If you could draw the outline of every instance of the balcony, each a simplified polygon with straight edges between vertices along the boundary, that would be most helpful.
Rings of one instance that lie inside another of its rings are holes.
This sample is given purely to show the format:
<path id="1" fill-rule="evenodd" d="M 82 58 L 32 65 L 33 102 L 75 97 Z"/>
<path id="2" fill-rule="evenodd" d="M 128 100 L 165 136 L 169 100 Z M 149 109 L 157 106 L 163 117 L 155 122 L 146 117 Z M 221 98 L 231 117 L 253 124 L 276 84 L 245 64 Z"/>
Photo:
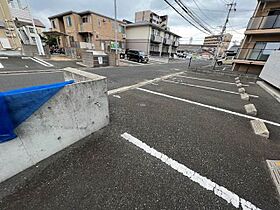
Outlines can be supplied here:
<path id="1" fill-rule="evenodd" d="M 179 45 L 179 41 L 174 41 L 173 44 L 173 46 L 178 47 Z"/>
<path id="2" fill-rule="evenodd" d="M 152 34 L 151 37 L 151 41 L 157 43 L 162 43 L 162 39 L 164 39 L 160 36 Z"/>
<path id="3" fill-rule="evenodd" d="M 247 48 L 243 48 L 239 50 L 241 51 L 240 52 L 238 56 L 234 62 L 236 63 L 251 64 L 260 65 L 264 65 L 267 60 L 272 52 L 277 50 L 279 49 L 265 49 Z"/>
<path id="4" fill-rule="evenodd" d="M 78 29 L 79 33 L 93 33 L 93 29 L 92 24 L 88 23 L 83 23 L 78 25 Z"/>
<path id="5" fill-rule="evenodd" d="M 170 39 L 164 38 L 163 44 L 167 45 L 171 45 L 172 43 L 172 41 Z"/>
<path id="6" fill-rule="evenodd" d="M 28 10 L 24 9 L 22 9 L 10 7 L 10 11 L 13 18 L 15 19 L 19 22 L 26 23 L 32 23 L 32 17 L 29 12 Z"/>
<path id="7" fill-rule="evenodd" d="M 275 33 L 279 33 L 280 31 L 280 15 L 273 15 L 273 16 L 255 17 L 250 19 L 247 29 L 245 33 L 246 34 L 256 34 Z"/>

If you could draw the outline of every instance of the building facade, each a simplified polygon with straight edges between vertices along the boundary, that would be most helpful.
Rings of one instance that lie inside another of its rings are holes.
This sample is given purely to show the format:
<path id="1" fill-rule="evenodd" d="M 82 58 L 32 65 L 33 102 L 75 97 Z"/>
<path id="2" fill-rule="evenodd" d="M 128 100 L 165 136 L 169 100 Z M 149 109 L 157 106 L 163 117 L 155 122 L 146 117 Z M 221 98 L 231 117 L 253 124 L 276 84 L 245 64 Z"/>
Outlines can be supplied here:
<path id="1" fill-rule="evenodd" d="M 172 32 L 168 29 L 167 24 L 168 16 L 156 16 L 159 17 L 164 17 L 165 23 L 161 21 L 155 22 L 154 17 L 156 14 L 150 11 L 144 11 L 140 12 L 136 12 L 135 17 L 136 23 L 127 24 L 126 28 L 127 36 L 127 49 L 140 50 L 151 56 L 159 56 L 172 57 L 176 53 L 179 42 L 180 36 Z"/>
<path id="2" fill-rule="evenodd" d="M 107 52 L 115 49 L 115 24 L 114 19 L 91 11 L 77 12 L 71 11 L 63 13 L 49 17 L 52 26 L 51 30 L 52 34 L 57 36 L 58 44 L 60 48 L 73 48 L 90 49 L 106 51 Z M 125 44 L 126 34 L 125 23 L 121 21 L 117 21 L 117 28 L 118 48 L 125 48 Z"/>
<path id="3" fill-rule="evenodd" d="M 250 20 L 248 24 L 247 28 L 245 32 L 245 37 L 242 43 L 238 54 L 236 59 L 234 62 L 233 70 L 243 72 L 256 74 L 260 74 L 263 68 L 271 53 L 276 50 L 280 50 L 280 1 L 276 0 L 258 0 L 257 6 L 253 16 Z"/>
<path id="4" fill-rule="evenodd" d="M 231 34 L 227 33 L 222 36 L 220 35 L 213 35 L 205 37 L 203 45 L 207 48 L 212 48 L 211 52 L 212 51 L 213 51 L 217 53 L 217 49 L 218 51 L 218 55 L 219 57 L 223 57 L 225 53 L 225 52 L 229 47 L 233 36 Z M 223 41 L 220 43 L 221 39 Z"/>
<path id="5" fill-rule="evenodd" d="M 21 47 L 20 39 L 19 38 L 17 33 L 15 24 L 13 20 L 13 18 L 11 14 L 9 5 L 7 0 L 0 0 L 0 50 L 13 50 L 20 49 Z"/>
<path id="6" fill-rule="evenodd" d="M 26 45 L 36 45 L 36 35 L 35 30 L 33 26 L 33 20 L 34 20 L 36 30 L 39 35 L 43 36 L 43 32 L 45 28 L 44 24 L 38 19 L 33 19 L 29 11 L 27 5 L 25 5 L 19 0 L 0 0 L 0 44 L 0 50 L 20 50 Z"/>
<path id="7" fill-rule="evenodd" d="M 145 10 L 147 11 L 140 11 L 135 13 L 135 23 L 144 22 L 148 22 L 153 24 L 163 29 L 167 30 L 168 28 L 168 17 L 167 15 L 163 15 L 163 16 L 158 15 L 150 10 Z"/>

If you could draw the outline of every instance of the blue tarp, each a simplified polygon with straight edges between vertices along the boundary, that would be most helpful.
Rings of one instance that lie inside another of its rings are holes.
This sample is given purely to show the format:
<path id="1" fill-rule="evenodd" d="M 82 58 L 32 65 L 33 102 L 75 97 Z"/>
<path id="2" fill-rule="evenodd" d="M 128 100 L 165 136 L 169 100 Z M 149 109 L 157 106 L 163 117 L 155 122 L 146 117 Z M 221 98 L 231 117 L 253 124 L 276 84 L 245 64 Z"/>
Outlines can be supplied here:
<path id="1" fill-rule="evenodd" d="M 16 134 L 14 133 L 14 129 L 18 126 L 24 121 L 28 118 L 63 87 L 74 82 L 73 80 L 65 82 L 48 85 L 37 86 L 20 89 L 6 92 L 0 92 L 0 143 L 2 143 L 16 138 Z"/>

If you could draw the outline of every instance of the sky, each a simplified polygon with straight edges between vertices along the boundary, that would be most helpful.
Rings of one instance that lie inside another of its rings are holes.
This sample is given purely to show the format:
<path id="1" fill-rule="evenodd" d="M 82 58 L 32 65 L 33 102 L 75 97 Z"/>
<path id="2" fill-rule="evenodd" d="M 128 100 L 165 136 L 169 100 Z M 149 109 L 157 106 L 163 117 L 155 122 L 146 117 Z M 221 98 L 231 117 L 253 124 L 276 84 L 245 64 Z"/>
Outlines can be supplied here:
<path id="1" fill-rule="evenodd" d="M 204 37 L 208 35 L 201 32 L 189 24 L 162 0 L 117 0 L 118 16 L 118 20 L 126 19 L 132 21 L 134 20 L 134 14 L 136 11 L 151 10 L 161 15 L 169 15 L 169 20 L 168 24 L 171 31 L 181 36 L 182 36 L 181 43 L 189 43 L 192 38 L 192 44 L 202 44 Z M 22 0 L 25 1 L 29 1 L 32 9 L 33 16 L 40 19 L 49 29 L 50 25 L 47 17 L 70 10 L 78 11 L 89 10 L 112 17 L 114 16 L 114 6 L 113 4 L 114 0 L 37 0 Z M 187 6 L 207 24 L 210 29 L 216 33 L 222 32 L 222 26 L 225 22 L 228 9 L 226 4 L 233 0 L 182 0 Z M 257 3 L 257 0 L 235 0 L 237 4 L 236 8 L 236 12 L 232 12 L 230 18 L 227 31 L 233 35 L 233 41 L 240 42 L 244 36 L 244 32 L 249 20 L 253 13 Z M 169 2 L 175 6 L 179 11 L 183 11 L 175 4 L 174 0 L 169 0 Z"/>

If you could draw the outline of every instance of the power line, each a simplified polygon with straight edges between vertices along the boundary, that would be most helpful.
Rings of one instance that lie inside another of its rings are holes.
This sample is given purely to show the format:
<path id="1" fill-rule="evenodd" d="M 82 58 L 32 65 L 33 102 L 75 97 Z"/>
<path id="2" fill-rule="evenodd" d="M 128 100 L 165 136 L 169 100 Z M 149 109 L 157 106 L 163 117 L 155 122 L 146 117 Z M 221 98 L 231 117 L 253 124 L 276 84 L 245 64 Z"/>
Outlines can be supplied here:
<path id="1" fill-rule="evenodd" d="M 210 33 L 208 32 L 207 32 L 197 26 L 189 20 L 181 13 L 167 0 L 163 0 L 175 11 L 184 19 L 190 24 L 200 31 L 206 34 Z"/>
<path id="2" fill-rule="evenodd" d="M 185 4 L 183 4 L 181 0 L 175 0 L 175 1 L 183 10 L 190 18 L 200 26 L 206 31 L 210 33 L 211 34 L 213 34 L 213 32 L 202 23 L 199 17 L 197 17 L 197 15 L 192 12 Z"/>

